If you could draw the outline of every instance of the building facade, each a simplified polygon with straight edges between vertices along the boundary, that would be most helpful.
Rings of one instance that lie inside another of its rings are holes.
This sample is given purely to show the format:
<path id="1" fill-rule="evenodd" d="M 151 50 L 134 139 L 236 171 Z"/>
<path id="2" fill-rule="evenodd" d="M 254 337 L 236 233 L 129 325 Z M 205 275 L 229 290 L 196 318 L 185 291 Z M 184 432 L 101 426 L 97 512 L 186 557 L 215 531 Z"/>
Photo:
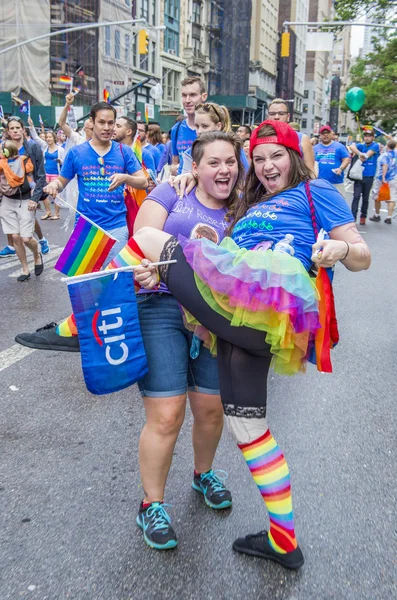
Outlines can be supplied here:
<path id="1" fill-rule="evenodd" d="M 279 0 L 253 0 L 252 5 L 251 32 L 250 55 L 249 84 L 249 94 L 256 99 L 257 107 L 254 117 L 254 122 L 259 123 L 264 120 L 269 101 L 275 97 L 276 91 L 277 61 L 278 27 Z"/>
<path id="2" fill-rule="evenodd" d="M 345 96 L 350 84 L 349 72 L 352 64 L 352 60 L 350 48 L 351 42 L 351 27 L 346 27 L 336 35 L 333 50 L 331 89 L 330 124 L 334 130 L 343 135 L 355 129 L 354 116 L 349 112 L 343 112 L 340 108 L 340 102 Z"/>

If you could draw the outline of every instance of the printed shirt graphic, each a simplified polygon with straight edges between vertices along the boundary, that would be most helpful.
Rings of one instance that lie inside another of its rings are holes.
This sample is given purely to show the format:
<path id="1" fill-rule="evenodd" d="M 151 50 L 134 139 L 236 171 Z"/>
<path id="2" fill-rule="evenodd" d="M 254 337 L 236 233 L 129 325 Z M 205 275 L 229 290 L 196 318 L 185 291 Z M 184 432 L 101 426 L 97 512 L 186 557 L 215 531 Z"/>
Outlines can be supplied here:
<path id="1" fill-rule="evenodd" d="M 88 141 L 70 149 L 66 156 L 60 175 L 70 180 L 77 174 L 79 194 L 77 209 L 102 228 L 109 231 L 126 225 L 126 209 L 124 201 L 124 186 L 120 186 L 109 193 L 108 189 L 110 184 L 110 176 L 119 173 L 133 174 L 141 169 L 140 165 L 131 149 L 124 144 L 121 152 L 119 143 L 113 142 L 109 151 L 102 157 L 94 150 Z"/>
<path id="2" fill-rule="evenodd" d="M 357 149 L 362 153 L 366 153 L 371 150 L 375 153 L 372 156 L 362 163 L 364 168 L 363 173 L 363 177 L 374 177 L 376 173 L 377 160 L 379 156 L 379 143 L 373 142 L 368 145 L 364 143 L 360 143 L 356 144 Z"/>
<path id="3" fill-rule="evenodd" d="M 146 200 L 152 200 L 158 203 L 168 212 L 168 217 L 162 230 L 176 237 L 180 235 L 187 238 L 192 238 L 196 239 L 205 237 L 218 244 L 223 238 L 228 225 L 225 219 L 227 212 L 226 208 L 216 209 L 210 209 L 201 204 L 197 198 L 194 189 L 188 194 L 180 198 L 172 187 L 167 183 L 163 183 L 152 190 Z M 158 291 L 167 291 L 166 285 L 161 284 Z"/>
<path id="4" fill-rule="evenodd" d="M 324 179 L 333 184 L 338 184 L 343 183 L 344 174 L 340 175 L 335 174 L 332 170 L 340 167 L 343 159 L 350 156 L 345 146 L 338 142 L 333 142 L 327 146 L 320 143 L 314 147 L 315 159 L 318 163 L 319 169 L 319 178 Z"/>
<path id="5" fill-rule="evenodd" d="M 196 130 L 190 128 L 187 123 L 187 120 L 183 120 L 185 121 L 175 124 L 171 131 L 172 148 L 172 152 L 173 156 L 179 156 L 181 159 L 181 154 L 186 151 L 190 148 L 197 137 Z"/>
<path id="6" fill-rule="evenodd" d="M 397 150 L 387 151 L 382 154 L 379 161 L 380 171 L 378 175 L 378 179 L 382 180 L 382 165 L 387 164 L 388 168 L 385 178 L 387 182 L 388 182 L 397 178 Z"/>
<path id="7" fill-rule="evenodd" d="M 299 259 L 308 271 L 311 266 L 312 245 L 315 241 L 315 238 L 308 199 L 306 193 L 305 184 L 301 183 L 296 188 L 283 192 L 267 201 L 250 208 L 243 218 L 234 226 L 231 238 L 242 248 L 251 249 L 263 242 L 270 241 L 274 244 L 284 238 L 286 234 L 292 234 L 294 238 L 293 244 L 295 251 L 295 257 Z M 318 229 L 324 228 L 327 233 L 334 228 L 354 221 L 350 209 L 341 194 L 330 184 L 323 180 L 313 180 L 310 184 L 316 215 Z"/>

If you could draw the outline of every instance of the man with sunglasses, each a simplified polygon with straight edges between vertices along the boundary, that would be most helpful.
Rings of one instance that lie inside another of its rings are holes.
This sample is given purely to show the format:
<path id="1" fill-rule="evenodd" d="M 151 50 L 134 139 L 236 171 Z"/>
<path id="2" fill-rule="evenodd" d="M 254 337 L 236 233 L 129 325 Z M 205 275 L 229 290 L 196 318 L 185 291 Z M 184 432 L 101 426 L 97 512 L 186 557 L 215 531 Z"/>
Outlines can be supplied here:
<path id="1" fill-rule="evenodd" d="M 136 157 L 131 149 L 112 140 L 115 128 L 116 112 L 114 107 L 105 102 L 99 102 L 92 106 L 90 114 L 93 127 L 92 132 L 92 139 L 70 149 L 65 158 L 60 175 L 45 187 L 44 191 L 54 197 L 66 187 L 70 181 L 77 177 L 79 193 L 77 208 L 82 214 L 111 234 L 118 240 L 107 257 L 106 264 L 118 253 L 128 240 L 128 233 L 126 217 L 126 208 L 124 200 L 124 186 L 128 185 L 138 189 L 145 189 L 147 185 L 147 180 Z"/>
<path id="2" fill-rule="evenodd" d="M 185 78 L 181 83 L 181 87 L 182 105 L 187 116 L 185 120 L 180 123 L 176 123 L 171 130 L 172 150 L 172 164 L 171 171 L 174 176 L 177 173 L 183 152 L 185 152 L 190 148 L 197 137 L 196 128 L 194 122 L 196 104 L 205 103 L 208 95 L 206 91 L 204 81 L 198 76 Z"/>
<path id="3" fill-rule="evenodd" d="M 275 98 L 268 107 L 268 111 L 267 115 L 268 119 L 277 121 L 279 120 L 288 124 L 290 120 L 290 113 L 286 101 L 280 98 Z M 301 132 L 297 132 L 299 139 L 299 145 L 305 162 L 309 169 L 314 173 L 315 161 L 313 147 L 308 136 Z"/>
<path id="4" fill-rule="evenodd" d="M 14 142 L 18 149 L 20 155 L 28 156 L 32 162 L 34 170 L 32 174 L 35 183 L 35 187 L 30 200 L 37 206 L 40 201 L 46 181 L 44 166 L 44 160 L 42 152 L 39 146 L 31 140 L 25 140 L 25 127 L 21 118 L 17 116 L 10 116 L 4 123 L 6 127 L 5 133 L 7 138 Z M 34 229 L 39 241 L 42 255 L 49 253 L 49 246 L 47 241 L 44 237 L 40 225 L 35 218 L 34 225 Z M 0 257 L 6 257 L 16 254 L 12 234 L 7 234 L 7 245 L 0 252 Z M 23 247 L 21 255 L 23 259 L 22 264 L 25 264 L 26 258 L 26 253 Z M 25 266 L 26 275 L 28 270 Z"/>
<path id="5" fill-rule="evenodd" d="M 364 143 L 350 144 L 350 150 L 353 154 L 357 155 L 362 162 L 364 167 L 362 180 L 358 181 L 354 181 L 354 191 L 352 205 L 352 214 L 356 220 L 361 196 L 362 200 L 360 218 L 360 225 L 365 225 L 367 216 L 370 193 L 376 172 L 378 158 L 380 153 L 379 144 L 374 141 L 374 129 L 367 127 L 363 131 Z"/>

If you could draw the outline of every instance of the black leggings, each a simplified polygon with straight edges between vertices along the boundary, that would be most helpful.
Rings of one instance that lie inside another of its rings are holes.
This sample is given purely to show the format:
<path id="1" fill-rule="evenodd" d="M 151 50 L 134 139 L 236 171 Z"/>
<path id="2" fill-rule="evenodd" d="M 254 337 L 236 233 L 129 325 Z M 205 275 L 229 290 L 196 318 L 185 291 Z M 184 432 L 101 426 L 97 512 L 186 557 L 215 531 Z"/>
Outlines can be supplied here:
<path id="1" fill-rule="evenodd" d="M 228 320 L 217 313 L 206 303 L 196 285 L 194 272 L 186 260 L 181 247 L 175 238 L 170 238 L 163 248 L 160 260 L 167 260 L 176 259 L 177 263 L 160 268 L 160 274 L 170 291 L 180 304 L 184 307 L 206 328 L 218 337 L 217 350 L 217 355 L 220 391 L 226 415 L 262 418 L 266 417 L 267 387 L 267 379 L 272 356 L 269 345 L 265 342 L 265 333 L 245 326 L 237 327 L 232 326 Z"/>

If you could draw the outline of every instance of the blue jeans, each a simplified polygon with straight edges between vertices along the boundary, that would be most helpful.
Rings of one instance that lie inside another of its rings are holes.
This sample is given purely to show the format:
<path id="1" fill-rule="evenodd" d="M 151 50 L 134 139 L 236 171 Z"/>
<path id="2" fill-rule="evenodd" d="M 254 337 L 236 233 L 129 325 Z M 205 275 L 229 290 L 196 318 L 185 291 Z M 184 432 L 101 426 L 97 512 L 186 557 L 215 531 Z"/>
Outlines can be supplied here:
<path id="1" fill-rule="evenodd" d="M 103 265 L 104 269 L 122 249 L 125 246 L 129 239 L 127 226 L 122 226 L 124 227 L 117 228 L 109 231 L 110 234 L 118 240 L 114 245 L 111 250 Z"/>
<path id="2" fill-rule="evenodd" d="M 180 307 L 176 299 L 168 293 L 146 293 L 137 296 L 140 325 L 149 368 L 148 374 L 138 383 L 142 396 L 153 397 L 170 397 L 185 394 L 187 390 L 213 395 L 219 395 L 218 373 L 216 358 L 212 357 L 208 349 L 201 344 L 197 358 L 191 358 L 190 351 L 193 335 L 185 328 Z"/>

